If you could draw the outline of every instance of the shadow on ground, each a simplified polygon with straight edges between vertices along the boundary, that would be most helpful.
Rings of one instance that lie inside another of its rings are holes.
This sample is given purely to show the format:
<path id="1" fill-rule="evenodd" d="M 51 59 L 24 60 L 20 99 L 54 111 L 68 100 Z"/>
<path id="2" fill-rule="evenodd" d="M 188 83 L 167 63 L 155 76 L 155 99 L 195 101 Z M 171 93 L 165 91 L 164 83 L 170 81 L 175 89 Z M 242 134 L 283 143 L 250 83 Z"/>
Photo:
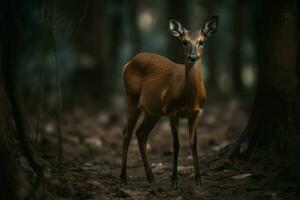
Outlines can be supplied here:
<path id="1" fill-rule="evenodd" d="M 77 108 L 70 112 L 64 113 L 63 120 L 64 161 L 60 168 L 53 166 L 57 152 L 56 146 L 57 144 L 55 126 L 55 120 L 45 120 L 41 125 L 43 130 L 40 136 L 40 150 L 43 162 L 46 166 L 46 181 L 40 192 L 40 198 L 47 199 L 135 199 L 139 200 L 146 199 L 205 199 L 209 200 L 228 199 L 269 199 L 273 200 L 282 199 L 292 199 L 300 193 L 292 193 L 288 191 L 296 191 L 297 185 L 287 184 L 270 184 L 270 180 L 276 180 L 277 176 L 271 179 L 265 176 L 272 177 L 272 173 L 268 174 L 264 172 L 255 172 L 249 167 L 234 165 L 224 159 L 223 153 L 228 147 L 239 135 L 247 123 L 247 117 L 239 102 L 234 99 L 225 103 L 208 104 L 198 128 L 198 151 L 203 178 L 203 185 L 197 187 L 194 183 L 192 158 L 188 143 L 188 136 L 186 121 L 182 120 L 179 132 L 181 146 L 178 165 L 179 181 L 179 190 L 172 190 L 170 180 L 172 165 L 172 140 L 169 123 L 166 119 L 162 119 L 150 136 L 149 143 L 147 147 L 149 158 L 156 180 L 155 184 L 149 185 L 146 179 L 135 135 L 133 136 L 129 150 L 128 161 L 128 178 L 129 184 L 125 186 L 120 185 L 119 174 L 121 162 L 122 131 L 124 124 L 125 118 L 124 109 L 112 107 L 99 111 Z M 287 178 L 283 176 L 280 180 Z"/>

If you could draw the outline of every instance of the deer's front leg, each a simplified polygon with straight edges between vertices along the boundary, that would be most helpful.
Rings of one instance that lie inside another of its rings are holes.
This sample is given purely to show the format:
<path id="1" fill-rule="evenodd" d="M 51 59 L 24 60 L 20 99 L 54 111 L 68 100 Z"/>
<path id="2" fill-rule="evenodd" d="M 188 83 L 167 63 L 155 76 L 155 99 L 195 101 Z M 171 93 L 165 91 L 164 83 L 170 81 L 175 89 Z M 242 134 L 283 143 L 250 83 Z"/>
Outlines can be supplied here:
<path id="1" fill-rule="evenodd" d="M 194 169 L 195 181 L 197 185 L 201 185 L 201 176 L 198 164 L 197 147 L 197 124 L 200 114 L 201 111 L 197 111 L 188 119 L 189 129 L 189 141 L 190 147 L 192 152 Z"/>

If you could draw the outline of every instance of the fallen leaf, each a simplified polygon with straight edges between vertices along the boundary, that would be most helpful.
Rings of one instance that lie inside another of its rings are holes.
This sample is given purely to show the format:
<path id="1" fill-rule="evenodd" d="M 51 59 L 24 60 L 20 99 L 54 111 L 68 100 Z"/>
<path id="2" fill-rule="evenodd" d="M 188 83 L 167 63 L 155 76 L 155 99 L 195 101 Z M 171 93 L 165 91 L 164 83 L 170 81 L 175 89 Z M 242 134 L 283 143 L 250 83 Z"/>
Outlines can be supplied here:
<path id="1" fill-rule="evenodd" d="M 248 177 L 254 175 L 250 173 L 244 173 L 246 174 L 235 175 L 237 176 L 232 176 L 233 179 L 239 180 L 244 179 Z"/>
<path id="2" fill-rule="evenodd" d="M 158 162 L 160 163 L 156 163 L 152 164 L 153 172 L 157 173 L 161 172 L 168 167 L 163 164 L 164 163 Z"/>
<path id="3" fill-rule="evenodd" d="M 193 172 L 193 167 L 191 166 L 178 166 L 178 172 L 182 174 L 187 174 Z"/>

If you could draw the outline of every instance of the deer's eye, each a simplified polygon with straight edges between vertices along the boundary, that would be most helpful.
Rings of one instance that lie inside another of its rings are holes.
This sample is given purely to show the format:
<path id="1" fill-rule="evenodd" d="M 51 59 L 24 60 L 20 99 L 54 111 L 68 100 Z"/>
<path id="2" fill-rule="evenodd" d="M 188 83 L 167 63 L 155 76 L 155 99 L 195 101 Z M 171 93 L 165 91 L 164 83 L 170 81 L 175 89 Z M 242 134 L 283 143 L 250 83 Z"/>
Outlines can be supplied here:
<path id="1" fill-rule="evenodd" d="M 202 40 L 200 41 L 198 41 L 198 46 L 201 46 L 202 47 L 204 43 Z"/>
<path id="2" fill-rule="evenodd" d="M 188 43 L 185 39 L 183 42 L 183 46 L 187 46 L 188 44 Z"/>

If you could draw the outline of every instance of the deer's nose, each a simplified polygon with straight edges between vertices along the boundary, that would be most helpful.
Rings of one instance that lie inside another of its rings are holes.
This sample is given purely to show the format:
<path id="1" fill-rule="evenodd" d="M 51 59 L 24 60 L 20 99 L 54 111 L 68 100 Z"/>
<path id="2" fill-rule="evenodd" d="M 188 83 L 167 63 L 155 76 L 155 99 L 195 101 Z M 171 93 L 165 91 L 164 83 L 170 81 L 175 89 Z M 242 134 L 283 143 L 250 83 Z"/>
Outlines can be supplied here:
<path id="1" fill-rule="evenodd" d="M 195 53 L 191 53 L 188 58 L 190 60 L 188 61 L 194 62 L 198 60 L 197 54 Z"/>
<path id="2" fill-rule="evenodd" d="M 190 55 L 189 53 L 188 59 L 190 62 L 194 62 L 198 60 L 198 57 L 196 52 L 196 48 L 192 46 L 191 48 L 190 46 Z"/>

